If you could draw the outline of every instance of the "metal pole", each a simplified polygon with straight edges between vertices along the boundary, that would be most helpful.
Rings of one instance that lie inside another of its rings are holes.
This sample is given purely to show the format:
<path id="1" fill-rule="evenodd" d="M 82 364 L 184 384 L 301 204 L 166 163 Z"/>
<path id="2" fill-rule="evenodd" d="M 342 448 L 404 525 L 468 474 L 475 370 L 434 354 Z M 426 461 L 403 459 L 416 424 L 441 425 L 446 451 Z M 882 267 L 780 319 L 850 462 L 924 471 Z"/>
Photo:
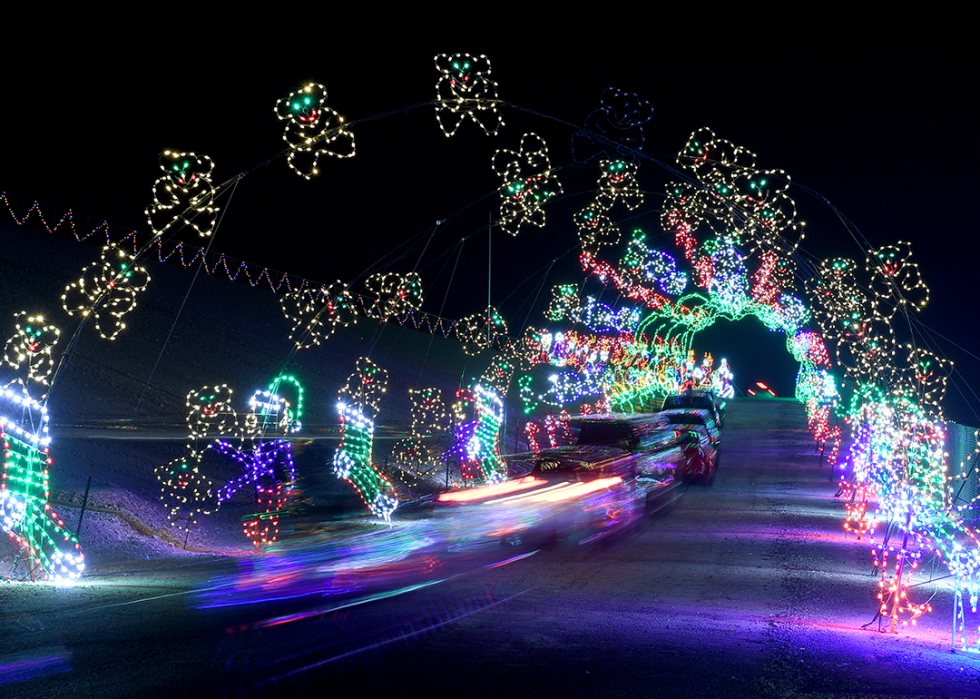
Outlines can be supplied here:
<path id="1" fill-rule="evenodd" d="M 87 500 L 89 495 L 94 469 L 94 461 L 90 467 L 90 474 L 89 472 L 87 483 L 79 517 L 79 520 L 75 536 L 79 539 L 82 522 L 87 505 Z"/>
<path id="2" fill-rule="evenodd" d="M 490 316 L 491 300 L 492 265 L 492 218 L 488 213 L 488 306 L 487 329 L 487 341 L 489 345 L 491 338 L 491 325 L 492 321 Z"/>

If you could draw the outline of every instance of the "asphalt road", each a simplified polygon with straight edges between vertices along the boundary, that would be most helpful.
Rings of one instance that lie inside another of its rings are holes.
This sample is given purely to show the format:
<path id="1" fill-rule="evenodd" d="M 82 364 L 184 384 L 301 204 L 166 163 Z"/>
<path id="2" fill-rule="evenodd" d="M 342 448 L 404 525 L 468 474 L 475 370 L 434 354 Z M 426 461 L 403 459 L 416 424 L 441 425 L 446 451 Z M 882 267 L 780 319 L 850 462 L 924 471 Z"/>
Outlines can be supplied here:
<path id="1" fill-rule="evenodd" d="M 135 561 L 130 570 L 92 578 L 73 588 L 0 584 L 0 695 L 4 697 L 150 696 L 149 692 L 180 696 L 330 696 L 352 692 L 360 696 L 499 697 L 711 697 L 980 696 L 980 671 L 973 657 L 949 652 L 952 594 L 947 580 L 916 587 L 915 594 L 932 599 L 934 614 L 894 635 L 861 627 L 873 618 L 875 604 L 868 543 L 842 536 L 842 505 L 815 453 L 800 406 L 786 401 L 737 403 L 724 430 L 721 466 L 713 487 L 692 487 L 670 508 L 612 537 L 582 546 L 564 542 L 541 548 L 482 547 L 467 553 L 418 554 L 406 568 L 375 568 L 358 578 L 324 573 L 323 592 L 261 603 L 255 590 L 281 590 L 282 575 L 304 575 L 295 569 L 261 569 L 256 560 L 203 556 L 194 560 Z M 425 521 L 397 525 L 410 529 Z"/>

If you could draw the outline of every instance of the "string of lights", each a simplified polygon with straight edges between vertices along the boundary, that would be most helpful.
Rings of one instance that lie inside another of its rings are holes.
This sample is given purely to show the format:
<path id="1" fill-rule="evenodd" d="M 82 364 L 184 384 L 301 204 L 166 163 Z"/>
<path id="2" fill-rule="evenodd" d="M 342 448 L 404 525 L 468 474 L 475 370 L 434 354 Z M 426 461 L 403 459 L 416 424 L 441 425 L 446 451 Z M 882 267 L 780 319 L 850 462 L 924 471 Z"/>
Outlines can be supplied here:
<path id="1" fill-rule="evenodd" d="M 388 521 L 398 505 L 398 498 L 391 483 L 374 462 L 373 455 L 375 418 L 380 408 L 381 399 L 387 390 L 388 372 L 366 357 L 362 357 L 357 360 L 356 368 L 338 394 L 338 409 L 340 420 L 341 441 L 333 457 L 333 470 L 336 476 L 348 482 L 374 515 Z"/>

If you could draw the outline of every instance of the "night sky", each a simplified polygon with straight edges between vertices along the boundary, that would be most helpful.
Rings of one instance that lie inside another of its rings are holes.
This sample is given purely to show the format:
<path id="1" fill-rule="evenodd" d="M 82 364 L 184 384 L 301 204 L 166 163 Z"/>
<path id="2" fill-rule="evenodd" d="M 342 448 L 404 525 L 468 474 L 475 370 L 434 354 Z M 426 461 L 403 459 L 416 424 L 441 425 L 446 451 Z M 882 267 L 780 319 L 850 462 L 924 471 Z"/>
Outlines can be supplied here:
<path id="1" fill-rule="evenodd" d="M 295 54 L 280 40 L 228 50 L 206 44 L 159 53 L 101 46 L 98 57 L 79 49 L 50 70 L 7 60 L 7 96 L 14 101 L 3 117 L 6 139 L 0 186 L 7 193 L 143 232 L 160 150 L 169 148 L 210 155 L 216 163 L 214 182 L 249 170 L 237 187 L 212 243 L 216 252 L 314 280 L 353 282 L 389 263 L 391 271 L 419 270 L 426 288 L 425 310 L 454 318 L 486 308 L 488 288 L 488 236 L 492 247 L 490 301 L 501 309 L 515 335 L 526 322 L 540 326 L 552 284 L 577 282 L 577 240 L 571 218 L 595 193 L 596 167 L 574 163 L 569 139 L 610 85 L 638 94 L 654 105 L 638 179 L 648 198 L 639 212 L 618 221 L 624 231 L 642 227 L 651 245 L 677 251 L 658 224 L 662 192 L 677 153 L 691 132 L 703 126 L 757 154 L 760 167 L 784 169 L 796 185 L 789 191 L 808 226 L 801 252 L 810 260 L 846 255 L 862 260 L 854 235 L 875 246 L 909 240 L 933 297 L 914 332 L 958 365 L 946 407 L 952 419 L 979 425 L 973 391 L 980 387 L 980 361 L 976 360 L 975 298 L 980 214 L 973 202 L 978 186 L 973 60 L 956 48 L 933 49 L 897 41 L 891 50 L 855 49 L 854 39 L 838 36 L 832 41 L 748 47 L 713 41 L 667 44 L 653 40 L 604 50 L 600 41 L 547 48 L 515 42 L 417 41 L 407 50 L 367 43 L 351 51 L 329 44 Z M 346 161 L 321 158 L 319 177 L 307 183 L 276 157 L 283 149 L 282 126 L 272 111 L 276 101 L 310 80 L 326 85 L 329 105 L 353 124 L 358 155 Z M 486 228 L 498 212 L 498 179 L 489 166 L 495 148 L 516 148 L 527 130 L 545 137 L 565 195 L 548 205 L 545 229 L 526 228 L 515 238 Z M 460 51 L 488 54 L 501 99 L 525 109 L 503 107 L 505 126 L 494 139 L 465 123 L 454 138 L 444 138 L 427 103 L 435 94 L 434 53 Z M 770 380 L 784 396 L 791 393 L 795 366 L 759 323 L 717 325 L 704 348 L 719 354 L 738 349 L 736 383 Z M 181 239 L 199 245 L 194 232 L 184 231 Z M 449 286 L 461 239 L 463 251 Z"/>

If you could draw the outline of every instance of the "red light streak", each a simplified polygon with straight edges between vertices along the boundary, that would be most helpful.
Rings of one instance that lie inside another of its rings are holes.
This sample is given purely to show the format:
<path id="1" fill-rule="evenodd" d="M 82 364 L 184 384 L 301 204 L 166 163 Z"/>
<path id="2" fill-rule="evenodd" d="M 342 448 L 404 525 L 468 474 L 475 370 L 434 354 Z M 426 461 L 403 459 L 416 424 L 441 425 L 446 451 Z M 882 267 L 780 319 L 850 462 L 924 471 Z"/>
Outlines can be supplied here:
<path id="1" fill-rule="evenodd" d="M 486 487 L 443 493 L 437 498 L 441 502 L 464 502 L 498 496 L 532 488 L 547 482 L 529 475 L 520 479 Z"/>

